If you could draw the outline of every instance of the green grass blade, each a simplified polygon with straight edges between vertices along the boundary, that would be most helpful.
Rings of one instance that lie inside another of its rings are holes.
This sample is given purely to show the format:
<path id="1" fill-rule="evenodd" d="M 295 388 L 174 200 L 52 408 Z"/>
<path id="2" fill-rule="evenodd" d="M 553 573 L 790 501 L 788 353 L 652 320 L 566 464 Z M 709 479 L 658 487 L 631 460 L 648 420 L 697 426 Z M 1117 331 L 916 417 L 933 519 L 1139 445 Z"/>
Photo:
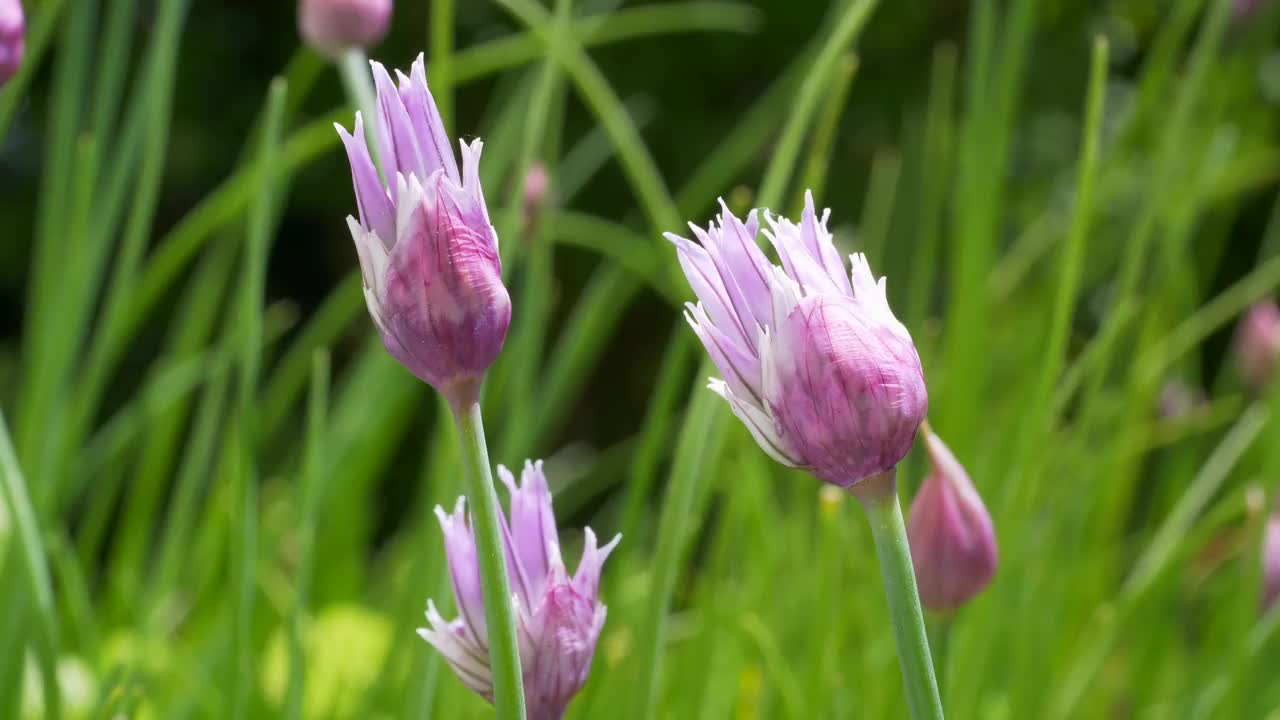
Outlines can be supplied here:
<path id="1" fill-rule="evenodd" d="M 761 18 L 758 10 L 746 4 L 698 0 L 687 2 L 669 2 L 626 8 L 604 15 L 574 19 L 570 28 L 574 37 L 586 47 L 593 47 L 651 36 L 688 32 L 718 32 L 751 33 L 759 27 Z M 526 32 L 475 45 L 455 52 L 451 69 L 455 83 L 460 85 L 538 60 L 543 56 L 543 43 L 534 32 Z M 434 89 L 437 83 L 434 65 L 430 70 L 430 81 Z"/>
<path id="2" fill-rule="evenodd" d="M 230 683 L 231 717 L 240 718 L 248 713 L 254 666 L 252 640 L 257 561 L 258 504 L 256 447 L 258 422 L 256 405 L 263 331 L 262 309 L 266 266 L 274 209 L 279 201 L 276 196 L 281 178 L 276 160 L 281 142 L 287 95 L 285 80 L 276 78 L 269 91 L 263 134 L 257 157 L 259 173 L 255 202 L 251 208 L 244 255 L 243 283 L 240 289 L 239 321 L 240 345 L 237 423 L 240 434 L 236 444 L 240 455 L 235 473 L 238 483 L 235 489 L 238 537 L 232 544 L 231 567 L 236 569 L 238 586 L 235 597 L 234 646 Z"/>
<path id="3" fill-rule="evenodd" d="M 833 156 L 836 137 L 843 116 L 849 93 L 859 65 L 858 56 L 848 52 L 838 63 L 825 105 L 820 113 L 801 176 L 801 187 L 812 191 L 816 206 L 823 207 L 825 187 Z M 797 216 L 803 208 L 798 205 L 792 208 Z"/>
<path id="4" fill-rule="evenodd" d="M 630 717 L 645 720 L 661 716 L 659 704 L 663 668 L 662 653 L 667 637 L 669 608 L 679 570 L 684 561 L 697 518 L 692 516 L 691 510 L 707 479 L 714 475 L 727 424 L 726 411 L 720 399 L 697 382 L 694 386 L 689 408 L 678 437 L 674 460 L 659 520 L 651 586 L 637 638 L 639 644 L 630 670 L 634 675 Z M 708 362 L 704 361 L 697 375 L 704 377 L 713 371 Z"/>
<path id="5" fill-rule="evenodd" d="M 35 631 L 37 638 L 36 655 L 44 688 L 44 707 L 49 717 L 59 717 L 61 697 L 56 666 L 59 643 L 59 626 L 46 552 L 39 528 L 39 522 L 25 478 L 19 466 L 4 415 L 0 412 L 0 486 L 8 516 L 16 527 L 17 548 L 25 577 L 27 590 L 37 615 L 39 626 Z"/>
<path id="6" fill-rule="evenodd" d="M 846 4 L 833 25 L 830 33 L 808 69 L 808 74 L 800 87 L 776 148 L 762 179 L 757 203 L 763 207 L 778 207 L 785 197 L 786 187 L 800 154 L 802 141 L 818 109 L 818 104 L 841 71 L 840 58 L 860 33 L 876 4 L 875 0 L 852 0 Z"/>
<path id="7" fill-rule="evenodd" d="M 318 350 L 313 357 L 307 419 L 307 433 L 299 494 L 302 500 L 299 529 L 298 568 L 295 579 L 295 597 L 290 624 L 290 665 L 285 717 L 296 720 L 302 716 L 305 681 L 304 636 L 309 600 L 309 589 L 314 562 L 313 554 L 318 512 L 325 474 L 325 451 L 330 363 L 328 352 Z"/>

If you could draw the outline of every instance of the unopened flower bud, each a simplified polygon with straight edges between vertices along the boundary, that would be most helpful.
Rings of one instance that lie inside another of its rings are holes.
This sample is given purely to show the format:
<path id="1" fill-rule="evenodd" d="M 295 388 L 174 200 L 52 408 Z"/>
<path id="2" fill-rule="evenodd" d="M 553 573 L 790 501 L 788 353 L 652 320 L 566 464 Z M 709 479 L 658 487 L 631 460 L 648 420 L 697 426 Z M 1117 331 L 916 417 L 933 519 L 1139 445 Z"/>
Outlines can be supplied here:
<path id="1" fill-rule="evenodd" d="M 25 22 L 23 9 L 19 0 L 0 0 L 0 87 L 15 75 L 20 66 L 24 55 L 25 39 Z"/>
<path id="2" fill-rule="evenodd" d="M 1239 367 L 1247 383 L 1256 390 L 1261 389 L 1273 373 L 1280 357 L 1280 307 L 1273 301 L 1268 300 L 1256 304 L 1249 309 L 1241 321 L 1237 331 L 1235 351 Z"/>
<path id="3" fill-rule="evenodd" d="M 352 168 L 359 217 L 347 219 L 358 252 L 368 308 L 389 353 L 409 371 L 444 394 L 456 408 L 477 401 L 481 379 L 502 348 L 511 317 L 510 298 L 502 282 L 497 236 L 490 222 L 479 178 L 480 139 L 462 147 L 462 170 L 460 174 L 436 105 L 428 90 L 423 59 L 420 55 L 409 78 L 400 73 L 398 90 L 381 64 L 373 63 L 378 96 L 377 139 L 389 186 L 384 186 L 371 160 L 360 113 L 356 114 L 354 134 L 338 126 Z"/>
<path id="4" fill-rule="evenodd" d="M 926 428 L 924 436 L 933 467 L 914 499 L 911 507 L 907 531 L 920 599 L 923 606 L 934 611 L 945 612 L 959 608 L 988 585 L 997 567 L 998 553 L 992 521 L 982 501 L 965 470 L 938 437 Z"/>
<path id="5" fill-rule="evenodd" d="M 528 720 L 559 720 L 571 700 L 585 684 L 607 610 L 598 598 L 602 566 L 621 536 L 599 548 L 593 531 L 586 529 L 584 550 L 575 575 L 569 576 L 562 560 L 549 488 L 540 463 L 526 463 L 518 487 L 511 473 L 499 465 L 499 475 L 511 494 L 510 522 L 502 518 L 505 557 L 517 611 L 518 639 Z M 453 513 L 447 514 L 440 508 L 435 509 L 444 531 L 444 542 L 459 618 L 447 623 L 430 600 L 426 617 L 430 626 L 417 632 L 441 654 L 468 688 L 493 701 L 488 641 L 474 534 L 461 497 Z"/>
<path id="6" fill-rule="evenodd" d="M 1263 589 L 1262 593 L 1261 606 L 1263 612 L 1268 611 L 1280 597 L 1280 510 L 1271 514 L 1267 521 L 1264 533 L 1262 552 Z"/>
<path id="7" fill-rule="evenodd" d="M 387 33 L 392 12 L 392 0 L 300 0 L 298 7 L 298 21 L 299 31 L 305 42 L 319 53 L 334 58 L 349 48 L 367 49 L 379 43 Z"/>
<path id="8" fill-rule="evenodd" d="M 852 273 L 847 272 L 826 227 L 827 212 L 819 220 L 809 193 L 799 225 L 765 213 L 771 229 L 764 232 L 777 251 L 782 267 L 774 266 L 755 243 L 760 229 L 756 210 L 743 223 L 723 204 L 718 226 L 690 226 L 699 243 L 668 233 L 698 303 L 688 305 L 686 316 L 724 378 L 711 381 L 711 389 L 723 397 L 765 451 L 784 465 L 806 469 L 820 479 L 845 488 L 894 468 L 910 448 L 927 408 L 927 393 L 919 357 L 909 334 L 889 308 L 883 279 L 876 281 L 863 254 L 851 255 Z"/>
<path id="9" fill-rule="evenodd" d="M 523 191 L 523 217 L 526 227 L 531 227 L 547 203 L 550 190 L 550 177 L 546 167 L 543 163 L 535 161 L 529 168 L 526 174 Z"/>

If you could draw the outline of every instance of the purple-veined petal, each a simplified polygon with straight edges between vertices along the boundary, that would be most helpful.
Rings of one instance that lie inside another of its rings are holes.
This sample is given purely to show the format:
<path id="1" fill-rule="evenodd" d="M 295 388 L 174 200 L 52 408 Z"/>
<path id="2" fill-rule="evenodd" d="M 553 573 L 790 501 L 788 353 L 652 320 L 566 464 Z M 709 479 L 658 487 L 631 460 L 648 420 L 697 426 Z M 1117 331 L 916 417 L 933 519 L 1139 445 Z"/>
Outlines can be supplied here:
<path id="1" fill-rule="evenodd" d="M 602 567 L 610 554 L 621 540 L 621 534 L 615 535 L 610 542 L 603 546 L 599 546 L 596 536 L 589 526 L 584 531 L 584 547 L 579 563 L 572 580 L 572 585 L 576 592 L 583 596 L 594 598 L 597 594 Z"/>
<path id="2" fill-rule="evenodd" d="M 448 514 L 438 505 L 435 510 L 443 531 L 446 557 L 456 604 L 470 641 L 487 654 L 488 648 L 486 627 L 477 554 L 474 537 L 466 513 L 465 498 L 460 497 L 452 514 Z"/>
<path id="3" fill-rule="evenodd" d="M 729 335 L 742 346 L 754 348 L 754 343 L 748 337 L 746 328 L 733 306 L 723 280 L 708 251 L 703 246 L 671 233 L 664 236 L 676 246 L 678 260 L 691 287 L 714 324 L 723 332 Z M 696 226 L 690 225 L 697 234 L 704 234 Z"/>
<path id="4" fill-rule="evenodd" d="M 348 227 L 356 247 L 362 274 L 363 287 L 370 289 L 380 299 L 385 287 L 385 274 L 389 261 L 389 254 L 384 243 L 375 232 L 367 229 L 358 222 L 354 217 L 348 216 Z"/>
<path id="5" fill-rule="evenodd" d="M 425 165 L 413 125 L 400 94 L 385 67 L 374 60 L 371 64 L 377 93 L 378 134 L 380 154 L 385 174 L 390 178 L 397 174 L 414 175 L 421 179 L 426 178 Z M 393 193 L 393 201 L 399 201 Z"/>
<path id="6" fill-rule="evenodd" d="M 459 141 L 460 148 L 463 160 L 462 181 L 461 188 L 470 196 L 472 205 L 478 217 L 487 225 L 492 226 L 483 194 L 479 171 L 479 165 L 483 148 L 483 142 L 477 138 L 469 144 Z M 496 252 L 498 239 L 495 233 L 490 232 Z"/>
<path id="7" fill-rule="evenodd" d="M 498 517 L 503 545 L 505 562 L 515 603 L 519 612 L 530 613 L 539 596 L 534 592 L 534 584 L 525 568 L 516 548 L 516 540 L 507 515 L 500 512 Z M 504 466 L 498 465 L 499 477 L 505 480 L 510 477 L 509 471 Z"/>
<path id="8" fill-rule="evenodd" d="M 486 651 L 474 645 L 462 618 L 449 623 L 443 620 L 433 602 L 429 600 L 426 615 L 429 627 L 417 629 L 417 633 L 439 651 L 463 683 L 471 690 L 485 697 L 492 697 L 492 678 Z"/>
<path id="9" fill-rule="evenodd" d="M 707 316 L 701 304 L 687 303 L 685 317 L 705 347 L 713 362 L 720 371 L 725 380 L 734 391 L 757 400 L 760 398 L 760 369 L 758 356 L 740 346 L 716 327 Z"/>
<path id="10" fill-rule="evenodd" d="M 750 211 L 746 225 L 735 216 L 721 198 L 720 228 L 718 232 L 710 233 L 713 246 L 707 248 L 727 285 L 735 286 L 739 293 L 736 307 L 740 315 L 751 316 L 760 327 L 768 322 L 770 314 L 770 296 L 768 282 L 772 266 L 756 242 L 759 224 L 757 210 Z M 749 331 L 750 325 L 744 318 L 743 324 Z"/>
<path id="11" fill-rule="evenodd" d="M 541 598 L 549 577 L 564 571 L 557 534 L 550 492 L 542 467 L 542 462 L 533 463 L 527 462 L 522 471 L 520 486 L 516 485 L 514 477 L 505 467 L 499 466 L 499 476 L 510 492 L 511 500 L 511 526 L 515 551 L 530 580 L 530 598 Z"/>
<path id="12" fill-rule="evenodd" d="M 764 232 L 777 251 L 786 274 L 803 288 L 804 294 L 847 294 L 839 283 L 829 274 L 819 258 L 813 255 L 805 245 L 799 227 L 787 219 L 766 214 L 766 219 L 773 230 Z M 842 268 L 840 278 L 844 279 Z"/>
<path id="13" fill-rule="evenodd" d="M 723 380 L 712 378 L 708 384 L 708 389 L 725 399 L 734 415 L 741 420 L 757 443 L 772 459 L 788 467 L 799 467 L 801 463 L 789 455 L 783 439 L 775 430 L 773 421 L 767 412 L 736 396 Z"/>
<path id="14" fill-rule="evenodd" d="M 366 142 L 362 116 L 357 112 L 355 118 L 355 132 L 354 136 L 339 124 L 334 123 L 346 150 L 351 169 L 360 222 L 365 227 L 373 231 L 389 250 L 395 240 L 394 209 L 370 156 Z"/>
<path id="15" fill-rule="evenodd" d="M 692 230 L 706 252 L 719 279 L 727 302 L 727 308 L 733 314 L 736 324 L 741 328 L 746 345 L 755 352 L 755 334 L 759 324 L 745 293 L 734 274 L 734 267 L 727 255 L 724 228 L 717 228 L 714 224 L 706 231 L 691 225 Z"/>
<path id="16" fill-rule="evenodd" d="M 423 161 L 423 177 L 429 175 L 437 169 L 443 169 L 446 176 L 456 183 L 461 182 L 451 144 L 437 106 L 428 87 L 423 53 L 419 55 L 412 65 L 409 77 L 397 70 L 400 95 L 411 123 Z"/>
<path id="17" fill-rule="evenodd" d="M 848 295 L 852 293 L 840 256 L 834 245 L 831 234 L 826 227 L 830 211 L 825 209 L 820 222 L 817 218 L 811 191 L 805 190 L 805 204 L 799 228 L 800 236 L 804 245 L 823 268 L 828 276 L 843 294 Z"/>

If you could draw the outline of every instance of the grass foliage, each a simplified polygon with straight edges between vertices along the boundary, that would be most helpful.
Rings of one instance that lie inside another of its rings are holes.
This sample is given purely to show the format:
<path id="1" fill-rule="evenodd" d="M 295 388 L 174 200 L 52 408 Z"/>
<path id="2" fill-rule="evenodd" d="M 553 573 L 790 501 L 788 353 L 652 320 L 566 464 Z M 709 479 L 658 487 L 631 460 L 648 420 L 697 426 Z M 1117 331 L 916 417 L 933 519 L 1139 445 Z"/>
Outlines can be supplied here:
<path id="1" fill-rule="evenodd" d="M 1075 59 L 1074 84 L 1046 89 L 1030 68 L 1064 2 L 974 0 L 963 45 L 913 49 L 933 58 L 928 90 L 874 155 L 859 198 L 825 192 L 845 172 L 832 147 L 860 126 L 843 110 L 862 82 L 859 52 L 876 0 L 835 0 L 789 66 L 762 80 L 750 105 L 683 177 L 664 175 L 642 132 L 647 118 L 663 112 L 663 78 L 654 78 L 647 102 L 622 97 L 592 57 L 599 47 L 668 42 L 689 31 L 747 44 L 767 41 L 761 13 L 738 1 L 674 0 L 619 8 L 497 0 L 512 31 L 478 41 L 454 31 L 455 3 L 435 1 L 424 37 L 434 94 L 452 127 L 457 87 L 498 78 L 479 131 L 486 139 L 484 177 L 516 309 L 506 348 L 485 389 L 495 463 L 547 456 L 568 557 L 576 557 L 580 525 L 626 536 L 604 574 L 609 615 L 590 680 L 569 718 L 900 718 L 906 711 L 871 537 L 857 504 L 771 462 L 703 384 L 712 371 L 679 315 L 689 293 L 661 231 L 709 219 L 719 194 L 733 205 L 795 209 L 806 186 L 831 208 L 841 247 L 866 251 L 919 346 L 930 386 L 932 424 L 965 464 L 993 513 L 1002 563 L 990 589 L 932 629 L 945 705 L 952 718 L 1255 718 L 1280 716 L 1280 615 L 1259 618 L 1259 540 L 1264 512 L 1280 482 L 1280 389 L 1251 393 L 1222 354 L 1238 314 L 1280 286 L 1280 202 L 1250 258 L 1226 242 L 1246 202 L 1275 191 L 1280 149 L 1275 143 L 1277 5 L 1240 20 L 1227 0 L 1159 2 L 1142 57 L 1116 57 L 1120 29 L 1106 28 Z M 313 113 L 305 98 L 340 75 L 303 48 L 261 94 L 262 108 L 232 172 L 177 218 L 157 219 L 172 148 L 169 123 L 189 1 L 159 0 L 144 22 L 131 1 L 31 2 L 26 64 L 0 95 L 0 138 L 11 130 L 34 83 L 50 83 L 37 206 L 21 209 L 34 232 L 6 242 L 30 246 L 21 337 L 0 348 L 0 638 L 0 717 L 486 718 L 491 714 L 414 634 L 427 598 L 448 599 L 440 535 L 430 510 L 461 492 L 460 463 L 447 410 L 383 351 L 365 314 L 356 267 L 306 314 L 263 294 L 271 247 L 297 175 L 340 150 L 331 122 L 350 124 L 351 106 Z M 607 356 L 631 347 L 656 359 L 635 379 L 647 401 L 616 445 L 584 446 L 565 431 L 584 406 L 609 412 Z M 626 178 L 630 212 L 605 217 L 574 199 L 606 170 Z M 535 160 L 549 167 L 557 198 L 530 222 L 520 206 L 522 178 Z M 1206 387 L 1206 400 L 1178 417 L 1156 411 L 1170 381 Z M 1048 131 L 1023 112 L 1028 93 L 1051 94 L 1060 110 Z M 663 308 L 645 335 L 625 330 L 621 319 L 640 302 Z M 563 252 L 595 258 L 567 291 L 557 272 Z M 909 496 L 927 468 L 918 449 L 902 467 L 902 493 Z M 588 113 L 589 132 L 566 133 L 566 112 Z M 414 487 L 412 498 L 386 498 L 387 477 Z M 144 329 L 158 344 L 137 360 Z"/>

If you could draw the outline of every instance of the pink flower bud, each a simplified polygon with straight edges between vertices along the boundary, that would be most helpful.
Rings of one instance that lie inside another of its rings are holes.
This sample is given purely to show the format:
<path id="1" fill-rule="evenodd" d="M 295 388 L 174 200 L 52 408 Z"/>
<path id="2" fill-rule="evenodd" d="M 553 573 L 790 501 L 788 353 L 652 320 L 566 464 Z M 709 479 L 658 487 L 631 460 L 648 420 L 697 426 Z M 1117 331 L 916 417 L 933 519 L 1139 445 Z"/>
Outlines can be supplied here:
<path id="1" fill-rule="evenodd" d="M 543 163 L 535 161 L 528 169 L 525 179 L 523 197 L 523 215 L 526 226 L 531 226 L 547 202 L 550 189 L 550 177 L 546 167 Z"/>
<path id="2" fill-rule="evenodd" d="M 598 600 L 600 574 L 603 564 L 621 536 L 600 548 L 591 529 L 585 529 L 585 546 L 576 573 L 570 578 L 562 561 L 549 489 L 540 462 L 525 464 L 519 487 L 508 469 L 499 466 L 499 475 L 511 494 L 510 523 L 502 517 L 504 548 L 517 611 L 518 637 L 528 720 L 560 720 L 568 704 L 586 683 L 598 638 L 606 617 L 606 609 Z M 436 508 L 444 533 L 445 546 L 459 618 L 446 623 L 430 600 L 426 617 L 430 626 L 417 632 L 440 652 L 466 686 L 492 702 L 492 681 L 489 665 L 488 642 L 474 534 L 465 511 L 462 497 L 451 515 Z"/>
<path id="3" fill-rule="evenodd" d="M 370 158 L 360 114 L 356 115 L 354 135 L 337 126 L 352 167 L 359 218 L 347 218 L 360 260 L 368 309 L 390 354 L 416 376 L 441 391 L 457 408 L 476 401 L 481 379 L 503 346 L 510 319 L 510 298 L 502 282 L 497 236 L 489 220 L 479 177 L 480 139 L 462 147 L 462 174 L 458 168 L 437 109 L 427 86 L 423 60 L 420 55 L 409 78 L 401 74 L 398 90 L 381 64 L 372 63 L 378 92 L 377 132 L 379 152 L 390 186 L 384 186 Z"/>
<path id="4" fill-rule="evenodd" d="M 1280 511 L 1272 513 L 1268 519 L 1264 533 L 1262 552 L 1262 565 L 1263 587 L 1261 603 L 1261 609 L 1265 614 L 1280 598 Z"/>
<path id="5" fill-rule="evenodd" d="M 21 64 L 24 54 L 25 23 L 23 9 L 19 0 L 0 0 L 0 87 L 15 75 Z"/>
<path id="6" fill-rule="evenodd" d="M 852 274 L 847 274 L 826 227 L 827 213 L 819 220 L 808 193 L 800 225 L 766 214 L 771 230 L 764 231 L 780 257 L 781 267 L 773 265 L 755 243 L 759 228 L 756 210 L 743 223 L 724 206 L 719 222 L 705 229 L 689 225 L 701 244 L 668 233 L 699 303 L 689 304 L 686 316 L 724 378 L 711 380 L 711 389 L 722 396 L 768 454 L 783 464 L 806 469 L 822 480 L 845 488 L 893 468 L 909 450 L 927 409 L 927 393 L 920 361 L 909 334 L 889 309 L 883 278 L 877 283 L 863 254 L 851 255 Z"/>
<path id="7" fill-rule="evenodd" d="M 926 608 L 936 611 L 951 611 L 962 606 L 989 584 L 997 567 L 998 553 L 992 522 L 982 500 L 964 469 L 938 437 L 926 428 L 924 437 L 934 468 L 922 485 L 911 506 L 907 532 L 921 602 Z"/>
<path id="8" fill-rule="evenodd" d="M 318 52 L 329 57 L 335 57 L 350 48 L 367 49 L 379 43 L 387 33 L 392 12 L 392 0 L 300 0 L 298 7 L 298 24 L 300 34 L 306 43 Z"/>
<path id="9" fill-rule="evenodd" d="M 1237 332 L 1235 350 L 1239 367 L 1246 381 L 1255 389 L 1262 389 L 1272 374 L 1280 357 L 1280 309 L 1274 301 L 1267 300 L 1253 305 L 1240 322 Z"/>

